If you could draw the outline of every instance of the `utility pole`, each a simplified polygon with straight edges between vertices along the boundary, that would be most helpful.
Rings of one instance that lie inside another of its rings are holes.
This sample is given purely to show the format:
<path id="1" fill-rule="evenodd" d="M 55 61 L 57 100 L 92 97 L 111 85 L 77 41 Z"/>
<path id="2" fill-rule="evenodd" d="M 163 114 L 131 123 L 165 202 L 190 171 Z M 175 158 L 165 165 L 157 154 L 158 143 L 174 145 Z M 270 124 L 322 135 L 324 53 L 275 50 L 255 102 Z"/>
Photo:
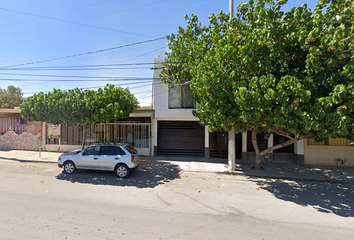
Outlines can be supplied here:
<path id="1" fill-rule="evenodd" d="M 229 170 L 231 171 L 235 171 L 235 163 L 236 165 L 235 156 L 235 151 L 236 153 L 235 144 L 235 132 L 233 127 L 229 132 L 228 135 L 228 162 Z M 234 0 L 229 0 L 230 22 L 234 15 Z"/>

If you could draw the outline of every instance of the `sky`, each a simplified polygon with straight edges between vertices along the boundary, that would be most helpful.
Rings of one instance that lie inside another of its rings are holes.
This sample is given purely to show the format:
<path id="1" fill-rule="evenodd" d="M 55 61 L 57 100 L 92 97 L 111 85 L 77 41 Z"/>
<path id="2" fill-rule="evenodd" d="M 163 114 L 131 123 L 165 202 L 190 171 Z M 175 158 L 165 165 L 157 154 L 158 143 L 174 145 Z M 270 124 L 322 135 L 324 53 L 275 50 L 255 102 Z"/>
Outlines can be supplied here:
<path id="1" fill-rule="evenodd" d="M 208 16 L 212 13 L 229 12 L 229 0 L 99 0 L 13 0 L 0 2 L 0 88 L 5 89 L 10 85 L 21 88 L 26 98 L 40 92 L 51 92 L 53 88 L 65 90 L 76 88 L 91 89 L 95 90 L 99 87 L 104 87 L 107 83 L 129 89 L 137 98 L 142 106 L 151 106 L 152 81 L 153 74 L 152 70 L 154 59 L 162 59 L 168 50 L 167 43 L 165 36 L 177 32 L 178 26 L 186 27 L 187 23 L 182 16 L 196 14 L 203 25 L 208 25 Z M 289 0 L 283 11 L 288 11 L 293 7 L 307 3 L 310 9 L 314 10 L 317 1 Z M 235 9 L 242 1 L 234 0 Z"/>

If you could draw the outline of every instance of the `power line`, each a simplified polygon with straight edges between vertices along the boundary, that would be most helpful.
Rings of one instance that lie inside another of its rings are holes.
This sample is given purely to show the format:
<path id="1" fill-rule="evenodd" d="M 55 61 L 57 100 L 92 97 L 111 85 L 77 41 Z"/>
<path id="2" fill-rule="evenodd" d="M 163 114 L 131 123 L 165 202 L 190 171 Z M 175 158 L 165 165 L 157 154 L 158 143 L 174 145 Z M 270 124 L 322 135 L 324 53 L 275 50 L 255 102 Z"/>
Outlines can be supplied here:
<path id="1" fill-rule="evenodd" d="M 169 0 L 163 0 L 161 1 L 160 1 L 144 5 L 132 8 L 114 12 L 89 18 L 83 19 L 76 21 L 68 21 L 60 19 L 53 18 L 41 16 L 39 17 L 48 18 L 55 20 L 64 22 L 66 22 L 62 24 L 52 25 L 52 26 L 35 29 L 28 31 L 19 32 L 17 33 L 4 35 L 0 36 L 1 37 L 3 37 L 15 35 L 39 30 L 58 26 L 69 24 L 69 23 L 88 27 L 96 28 L 100 29 L 113 31 L 123 33 L 141 36 L 148 37 L 152 37 L 150 36 L 123 31 L 115 29 L 108 28 L 85 24 L 79 23 L 79 22 L 92 19 L 106 16 L 122 12 L 128 11 L 147 6 L 164 2 Z M 7 10 L 10 11 L 14 11 L 12 10 Z M 2 10 L 6 10 L 8 9 L 4 9 Z M 17 12 L 19 11 L 15 11 L 13 12 Z M 23 12 L 18 12 L 21 13 Z"/>
<path id="2" fill-rule="evenodd" d="M 0 68 L 0 71 L 6 70 L 11 71 L 15 71 L 13 70 L 20 71 L 39 71 L 37 70 L 46 71 L 54 71 L 52 70 L 59 71 L 71 71 L 90 70 L 110 70 L 129 69 L 151 69 L 151 67 L 109 67 L 111 68 L 105 67 L 102 67 L 98 68 L 64 68 L 50 69 L 42 68 L 44 69 L 28 68 L 10 68 L 6 69 Z"/>
<path id="3" fill-rule="evenodd" d="M 52 79 L 48 80 L 42 79 L 4 79 L 0 79 L 0 81 L 12 81 L 23 82 L 27 81 L 44 82 L 57 82 L 55 81 L 62 82 L 60 81 L 67 82 L 78 82 L 85 81 L 83 82 L 88 82 L 111 81 L 135 81 L 140 80 L 151 81 L 154 79 L 150 78 L 131 79 L 127 78 L 129 79 Z"/>
<path id="4" fill-rule="evenodd" d="M 62 57 L 45 60 L 33 62 L 26 63 L 22 64 L 12 65 L 8 66 L 0 67 L 0 69 L 6 68 L 10 68 L 15 67 L 28 65 L 35 64 L 52 61 L 68 58 L 80 56 L 102 52 L 113 50 L 126 47 L 137 45 L 160 40 L 165 39 L 165 37 L 161 37 L 159 38 L 153 39 L 140 42 L 132 43 L 133 44 L 128 44 L 116 47 L 109 48 L 100 50 L 83 53 L 66 56 Z"/>
<path id="5" fill-rule="evenodd" d="M 133 63 L 127 64 L 118 63 L 114 64 L 109 64 L 91 65 L 82 65 L 64 66 L 58 66 L 40 67 L 34 67 L 18 68 L 4 69 L 0 68 L 0 70 L 11 70 L 15 69 L 17 70 L 28 69 L 32 69 L 37 70 L 37 69 L 41 70 L 43 69 L 47 69 L 51 70 L 59 68 L 77 68 L 94 67 L 101 67 L 118 66 L 122 66 L 147 65 L 152 65 L 155 63 Z"/>
<path id="6" fill-rule="evenodd" d="M 39 8 L 26 11 L 26 13 L 29 12 L 31 12 L 43 9 L 52 7 L 60 5 L 67 3 L 77 1 L 75 0 L 71 0 L 69 1 L 63 2 L 56 4 L 43 7 Z M 12 14 L 0 17 L 1 18 L 11 17 L 12 16 L 18 15 L 21 13 L 16 13 L 18 14 Z"/>
<path id="7" fill-rule="evenodd" d="M 1 27 L 9 26 L 17 24 L 34 20 L 44 18 L 52 20 L 62 21 L 70 23 L 72 22 L 68 21 L 67 21 L 55 18 L 49 17 L 50 16 L 56 15 L 64 13 L 81 9 L 93 6 L 111 1 L 113 0 L 107 0 L 105 1 L 96 3 L 73 9 L 68 10 L 52 14 L 44 16 L 33 14 L 26 12 L 18 11 L 9 9 L 1 8 L 0 9 L 1 10 L 12 12 L 19 14 L 27 15 L 31 16 L 35 16 L 36 18 L 29 19 L 17 22 L 1 25 L 0 26 Z"/>
<path id="8" fill-rule="evenodd" d="M 25 70 L 23 71 L 32 70 L 82 70 L 86 70 L 90 68 L 97 69 L 105 68 L 106 69 L 113 69 L 111 70 L 118 69 L 135 69 L 133 68 L 123 68 L 120 66 L 139 66 L 148 65 L 152 65 L 155 63 L 136 63 L 126 64 L 119 63 L 115 64 L 111 64 L 93 65 L 88 65 L 60 66 L 40 67 L 34 67 L 14 68 L 8 68 L 4 67 L 0 68 L 0 71 L 6 70 L 10 70 L 10 71 L 14 70 L 18 71 L 19 70 Z M 125 62 L 145 55 L 151 53 L 151 52 L 147 53 L 124 61 Z M 165 63 L 173 64 L 184 63 L 182 62 L 167 62 Z M 151 67 L 141 67 L 141 69 L 144 68 L 150 68 L 151 70 Z M 160 69 L 165 68 L 163 67 L 161 68 L 153 68 L 156 69 Z M 159 50 L 161 49 L 159 49 L 153 51 L 153 52 Z M 8 74 L 6 73 L 0 73 L 1 74 Z M 109 67 L 111 68 L 106 68 Z"/>
<path id="9" fill-rule="evenodd" d="M 134 83 L 130 83 L 118 84 L 113 85 L 115 86 L 119 86 L 132 85 L 137 84 L 144 83 L 146 82 L 138 82 Z M 84 89 L 88 89 L 101 88 L 106 87 L 106 85 L 104 86 L 97 86 L 91 87 L 81 88 Z M 129 89 L 138 88 L 144 87 L 151 86 L 151 84 L 147 85 L 144 85 L 142 86 L 129 88 Z M 26 93 L 28 92 L 23 92 L 23 94 L 35 94 L 40 92 L 32 92 Z M 44 93 L 49 92 L 53 92 L 51 91 L 40 91 Z M 62 90 L 65 91 L 70 90 L 72 89 L 64 89 L 66 90 Z"/>
<path id="10" fill-rule="evenodd" d="M 113 76 L 109 77 L 105 76 L 100 77 L 92 76 L 87 76 L 69 75 L 54 75 L 36 74 L 30 74 L 12 73 L 0 73 L 0 75 L 12 75 L 21 76 L 25 76 L 34 77 L 32 76 L 39 77 L 52 77 L 69 78 L 86 78 L 111 79 L 123 78 L 126 79 L 139 79 L 139 77 L 121 77 Z"/>

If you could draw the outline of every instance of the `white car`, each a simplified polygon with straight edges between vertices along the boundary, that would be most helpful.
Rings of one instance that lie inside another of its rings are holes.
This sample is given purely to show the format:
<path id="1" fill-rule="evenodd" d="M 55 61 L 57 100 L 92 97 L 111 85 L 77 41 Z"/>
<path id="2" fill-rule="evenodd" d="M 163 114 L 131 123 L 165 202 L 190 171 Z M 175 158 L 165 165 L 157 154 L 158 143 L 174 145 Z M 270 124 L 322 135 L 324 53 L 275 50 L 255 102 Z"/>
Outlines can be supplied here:
<path id="1" fill-rule="evenodd" d="M 139 161 L 138 153 L 136 149 L 130 145 L 126 144 L 98 144 L 96 145 L 92 145 L 81 151 L 76 151 L 60 155 L 58 159 L 58 164 L 59 168 L 64 167 L 64 172 L 68 174 L 74 173 L 76 169 L 84 169 L 99 170 L 114 171 L 118 177 L 124 178 L 128 176 L 130 171 L 134 170 L 138 167 Z"/>

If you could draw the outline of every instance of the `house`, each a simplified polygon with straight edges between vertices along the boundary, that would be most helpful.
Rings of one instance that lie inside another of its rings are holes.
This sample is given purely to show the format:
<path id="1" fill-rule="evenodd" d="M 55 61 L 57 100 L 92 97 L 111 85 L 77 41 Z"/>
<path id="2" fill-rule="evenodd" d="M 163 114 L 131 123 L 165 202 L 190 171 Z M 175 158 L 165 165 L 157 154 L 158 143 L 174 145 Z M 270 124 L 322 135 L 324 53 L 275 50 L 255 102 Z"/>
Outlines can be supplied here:
<path id="1" fill-rule="evenodd" d="M 151 131 L 152 133 L 151 124 L 154 114 L 154 110 L 150 109 L 136 110 L 131 113 L 129 119 L 116 119 L 116 121 L 93 125 L 88 128 L 84 129 L 74 126 L 61 125 L 57 126 L 49 123 L 35 122 L 29 122 L 22 118 L 19 109 L 0 109 L 0 150 L 11 150 L 15 149 L 22 150 L 30 150 L 59 151 L 66 152 L 82 148 L 83 138 L 83 133 L 85 130 L 85 146 L 99 142 L 115 142 L 126 143 L 129 132 L 133 140 L 133 144 L 138 150 L 141 155 L 151 156 L 153 153 Z"/>
<path id="2" fill-rule="evenodd" d="M 81 149 L 83 144 L 83 132 L 85 131 L 85 146 L 95 143 L 103 142 L 126 143 L 128 142 L 128 135 L 131 134 L 134 147 L 138 150 L 140 155 L 152 156 L 153 152 L 152 143 L 154 137 L 150 134 L 153 132 L 151 123 L 154 115 L 154 109 L 143 109 L 141 110 L 134 110 L 127 119 L 117 119 L 113 121 L 99 124 L 94 124 L 89 127 L 84 129 L 76 126 L 68 126 L 63 124 L 59 126 L 56 126 L 52 124 L 46 123 L 44 129 L 46 139 L 43 145 L 45 151 L 61 151 L 66 152 Z"/>
<path id="3" fill-rule="evenodd" d="M 20 116 L 20 109 L 0 109 L 0 150 L 10 150 L 14 149 L 27 150 L 39 150 L 42 144 L 42 137 L 43 139 L 42 130 L 43 124 L 39 122 L 28 122 Z"/>
<path id="4" fill-rule="evenodd" d="M 205 157 L 206 159 L 215 158 L 225 159 L 226 164 L 228 155 L 228 132 L 221 132 L 208 133 L 208 126 L 200 126 L 197 118 L 193 116 L 192 111 L 198 108 L 198 104 L 191 97 L 191 93 L 186 86 L 169 88 L 169 86 L 161 81 L 159 75 L 164 66 L 164 60 L 155 60 L 154 63 L 153 103 L 155 112 L 155 117 L 153 121 L 154 136 L 154 155 L 157 156 L 169 155 Z M 347 139 L 335 139 L 321 143 L 317 143 L 311 140 L 302 140 L 290 145 L 274 151 L 266 157 L 265 161 L 274 162 L 287 162 L 313 164 L 338 165 L 354 166 L 354 148 Z M 251 138 L 251 132 L 235 134 L 235 150 L 236 160 L 251 160 L 255 159 L 255 155 Z M 271 135 L 269 139 L 265 139 L 259 134 L 257 137 L 260 149 L 265 149 L 282 142 L 282 137 L 278 135 Z"/>
<path id="5" fill-rule="evenodd" d="M 354 167 L 354 146 L 350 140 L 343 138 L 331 139 L 333 138 L 328 138 L 321 142 L 316 142 L 311 139 L 307 139 L 304 143 L 304 163 L 311 165 L 317 165 L 317 164 L 333 166 L 345 166 Z"/>

